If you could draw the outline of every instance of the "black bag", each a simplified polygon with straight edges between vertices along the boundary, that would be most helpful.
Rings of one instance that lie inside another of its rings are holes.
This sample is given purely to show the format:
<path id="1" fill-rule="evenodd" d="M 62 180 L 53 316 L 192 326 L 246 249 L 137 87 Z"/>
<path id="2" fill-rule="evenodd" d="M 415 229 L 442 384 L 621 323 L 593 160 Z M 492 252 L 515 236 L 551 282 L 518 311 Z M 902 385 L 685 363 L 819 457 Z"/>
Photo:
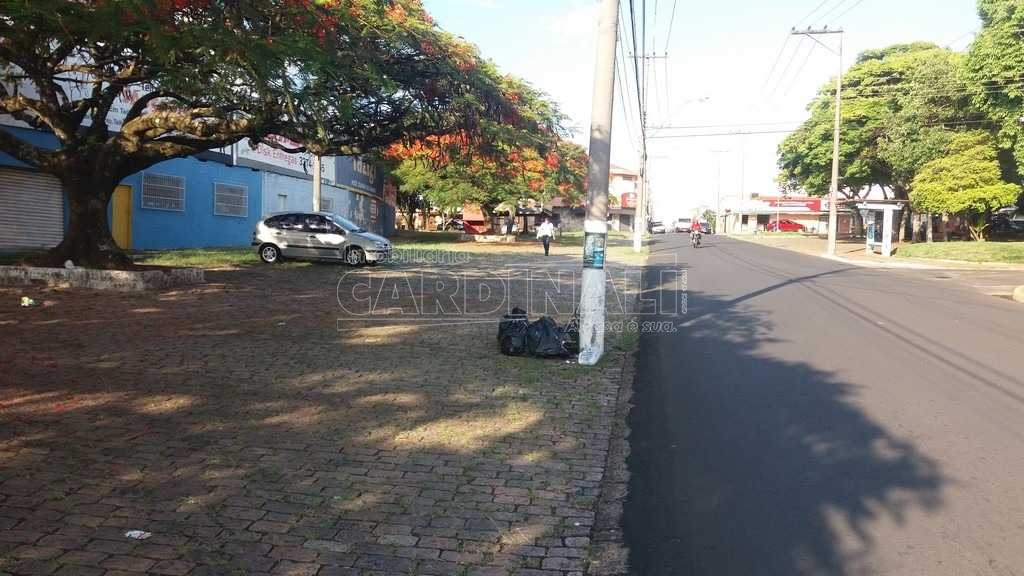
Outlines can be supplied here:
<path id="1" fill-rule="evenodd" d="M 551 317 L 543 317 L 530 324 L 527 333 L 527 351 L 530 355 L 538 357 L 563 357 L 569 355 L 563 331 Z"/>
<path id="2" fill-rule="evenodd" d="M 504 315 L 499 325 L 498 336 L 497 336 L 501 352 L 506 355 L 515 356 L 524 356 L 527 352 L 527 333 L 529 325 L 526 312 L 517 307 L 512 310 L 511 314 Z"/>

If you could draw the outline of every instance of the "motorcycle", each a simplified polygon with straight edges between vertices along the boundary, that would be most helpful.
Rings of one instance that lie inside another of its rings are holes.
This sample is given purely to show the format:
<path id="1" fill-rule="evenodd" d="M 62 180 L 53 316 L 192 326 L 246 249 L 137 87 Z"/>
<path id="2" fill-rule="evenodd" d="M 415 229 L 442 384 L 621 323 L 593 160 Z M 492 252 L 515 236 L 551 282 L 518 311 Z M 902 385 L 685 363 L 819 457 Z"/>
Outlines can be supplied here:
<path id="1" fill-rule="evenodd" d="M 700 248 L 701 244 L 701 233 L 698 231 L 691 231 L 691 243 L 694 248 Z"/>

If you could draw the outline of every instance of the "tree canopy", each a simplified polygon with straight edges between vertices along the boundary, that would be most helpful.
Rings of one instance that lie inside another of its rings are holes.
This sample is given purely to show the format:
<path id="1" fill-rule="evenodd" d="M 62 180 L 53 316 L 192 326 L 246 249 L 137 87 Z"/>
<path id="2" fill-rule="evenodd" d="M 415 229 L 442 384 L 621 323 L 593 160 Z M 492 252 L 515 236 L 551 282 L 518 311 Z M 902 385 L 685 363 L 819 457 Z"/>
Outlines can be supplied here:
<path id="1" fill-rule="evenodd" d="M 563 126 L 564 117 L 545 95 L 517 79 L 505 78 L 506 90 L 516 102 L 520 114 L 527 120 L 514 123 L 483 120 L 475 134 L 461 133 L 396 142 L 383 153 L 383 160 L 396 168 L 393 172 L 407 211 L 419 208 L 418 198 L 422 197 L 434 207 L 450 210 L 460 209 L 466 203 L 479 204 L 487 213 L 504 204 L 514 204 L 525 199 L 547 201 L 558 196 L 573 205 L 582 201 L 587 168 L 587 155 L 583 148 L 566 140 L 567 132 Z"/>
<path id="2" fill-rule="evenodd" d="M 997 150 L 991 135 L 985 131 L 972 130 L 953 135 L 944 154 L 924 164 L 914 180 L 910 198 L 918 209 L 932 213 L 965 215 L 971 222 L 972 235 L 977 239 L 983 239 L 987 220 L 993 211 L 1013 203 L 1022 190 L 1019 185 L 1006 183 L 1003 179 L 997 156 Z"/>
<path id="3" fill-rule="evenodd" d="M 842 192 L 850 198 L 871 187 L 879 187 L 900 199 L 912 198 L 914 207 L 925 211 L 969 216 L 977 238 L 983 237 L 984 221 L 994 209 L 1014 203 L 1021 188 L 1007 182 L 1019 182 L 1019 167 L 1024 155 L 1024 140 L 1020 139 L 1024 112 L 1024 0 L 978 0 L 983 29 L 966 55 L 925 43 L 902 44 L 862 53 L 846 74 L 844 83 L 840 159 Z M 786 189 L 801 189 L 813 195 L 825 194 L 829 188 L 835 89 L 830 81 L 810 104 L 811 117 L 779 147 L 780 184 Z"/>
<path id="4" fill-rule="evenodd" d="M 535 128 L 546 119 L 523 113 L 495 66 L 480 59 L 474 47 L 437 28 L 418 0 L 99 0 L 0 0 L 0 111 L 32 128 L 52 131 L 59 144 L 54 150 L 19 139 L 12 131 L 0 129 L 0 150 L 61 180 L 68 196 L 70 220 L 64 242 L 52 253 L 55 260 L 69 258 L 96 265 L 124 266 L 129 263 L 109 235 L 105 208 L 118 181 L 160 161 L 222 147 L 244 139 L 290 150 L 321 154 L 358 155 L 388 146 L 394 141 L 457 132 L 476 135 L 484 121 L 512 129 Z"/>
<path id="5" fill-rule="evenodd" d="M 916 170 L 937 154 L 945 142 L 946 125 L 972 115 L 966 107 L 970 97 L 956 94 L 954 87 L 962 83 L 961 59 L 958 55 L 929 43 L 897 44 L 884 49 L 864 51 L 845 74 L 841 120 L 840 191 L 848 197 L 857 197 L 862 190 L 875 186 L 891 191 L 896 198 L 905 198 Z M 831 180 L 835 89 L 833 80 L 821 88 L 809 107 L 811 116 L 799 129 L 784 140 L 779 149 L 780 183 L 787 190 L 803 190 L 812 195 L 823 195 L 828 192 Z"/>
<path id="6" fill-rule="evenodd" d="M 1024 112 L 1024 1 L 1020 0 L 978 0 L 978 10 L 983 26 L 973 43 L 967 57 L 966 65 L 972 82 L 978 88 L 975 97 L 976 104 L 992 122 L 997 145 L 1008 153 L 1001 157 L 1004 177 L 1018 182 L 1024 166 L 1024 131 L 1021 120 Z"/>

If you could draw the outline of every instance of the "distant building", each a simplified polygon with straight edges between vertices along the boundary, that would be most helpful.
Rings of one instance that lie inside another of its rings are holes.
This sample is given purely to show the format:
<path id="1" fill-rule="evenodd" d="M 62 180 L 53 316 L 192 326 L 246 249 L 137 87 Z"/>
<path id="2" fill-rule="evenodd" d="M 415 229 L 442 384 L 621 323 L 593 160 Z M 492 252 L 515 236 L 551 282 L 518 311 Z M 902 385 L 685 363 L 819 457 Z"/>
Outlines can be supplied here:
<path id="1" fill-rule="evenodd" d="M 828 227 L 828 199 L 819 197 L 799 196 L 759 196 L 754 198 L 724 203 L 722 208 L 724 227 L 722 231 L 729 234 L 750 234 L 767 230 L 769 225 L 779 219 L 792 221 L 804 226 L 808 233 L 826 234 Z M 839 221 L 839 235 L 853 234 L 853 217 L 851 212 L 840 206 Z"/>
<path id="2" fill-rule="evenodd" d="M 635 220 L 639 189 L 639 172 L 613 165 L 610 170 L 609 176 L 609 199 L 613 198 L 617 199 L 617 206 L 608 205 L 608 223 L 611 230 L 626 232 L 632 232 Z M 561 198 L 554 198 L 548 206 L 556 216 L 563 231 L 582 230 L 586 214 L 586 207 L 585 200 L 576 206 L 570 206 Z"/>

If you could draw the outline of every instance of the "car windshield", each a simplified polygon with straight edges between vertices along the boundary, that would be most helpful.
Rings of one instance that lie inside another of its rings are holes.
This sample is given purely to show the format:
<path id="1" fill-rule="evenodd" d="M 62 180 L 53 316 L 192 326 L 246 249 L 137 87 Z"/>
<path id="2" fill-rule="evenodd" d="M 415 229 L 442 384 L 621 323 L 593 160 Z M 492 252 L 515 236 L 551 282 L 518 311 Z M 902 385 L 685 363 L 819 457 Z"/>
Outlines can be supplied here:
<path id="1" fill-rule="evenodd" d="M 362 233 L 367 231 L 366 230 L 352 222 L 342 217 L 332 213 L 329 217 L 331 221 L 340 226 L 344 230 L 348 232 Z"/>

